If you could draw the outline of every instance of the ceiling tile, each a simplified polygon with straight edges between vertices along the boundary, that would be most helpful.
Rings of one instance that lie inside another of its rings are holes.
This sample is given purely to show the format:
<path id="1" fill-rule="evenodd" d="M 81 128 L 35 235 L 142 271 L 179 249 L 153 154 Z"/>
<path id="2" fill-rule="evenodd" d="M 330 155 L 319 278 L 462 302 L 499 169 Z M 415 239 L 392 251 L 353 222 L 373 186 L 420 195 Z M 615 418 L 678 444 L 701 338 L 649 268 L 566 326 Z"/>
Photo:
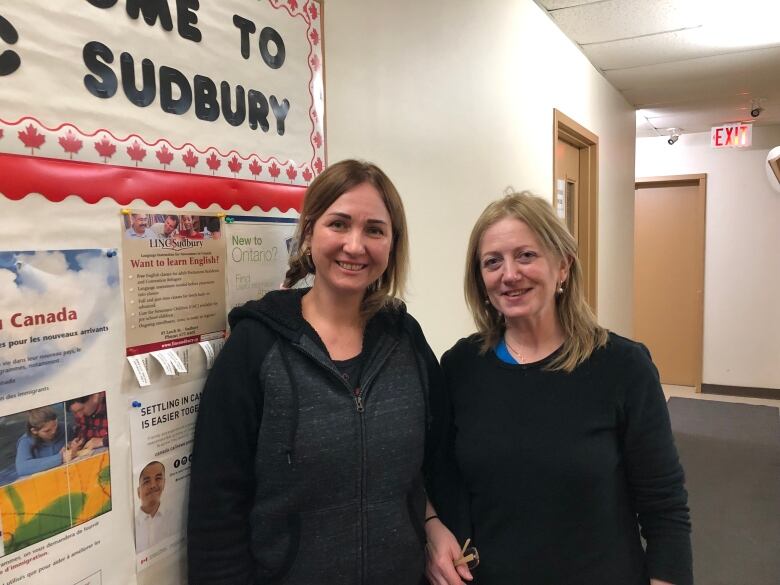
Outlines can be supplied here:
<path id="1" fill-rule="evenodd" d="M 775 48 L 749 51 L 663 64 L 608 71 L 604 74 L 610 82 L 625 95 L 630 102 L 640 107 L 685 100 L 686 96 L 693 99 L 714 95 L 747 93 L 757 96 L 764 94 L 780 95 L 780 47 Z"/>
<path id="2" fill-rule="evenodd" d="M 536 0 L 570 39 L 579 44 L 586 56 L 623 95 L 629 102 L 642 109 L 650 122 L 637 121 L 637 135 L 654 135 L 657 128 L 681 127 L 689 131 L 705 131 L 713 125 L 742 120 L 750 120 L 750 110 L 758 98 L 765 111 L 753 122 L 757 125 L 780 124 L 780 10 L 780 0 L 764 3 L 760 9 L 753 3 L 738 3 L 732 0 Z"/>
<path id="3" fill-rule="evenodd" d="M 651 125 L 645 118 L 638 114 L 636 124 L 636 133 L 637 137 L 651 137 L 659 135 L 654 126 Z"/>
<path id="4" fill-rule="evenodd" d="M 604 0 L 535 0 L 536 3 L 548 10 L 556 10 L 589 4 L 606 1 Z"/>
<path id="5" fill-rule="evenodd" d="M 700 11 L 694 8 L 703 4 L 702 0 L 611 0 L 559 10 L 551 13 L 552 18 L 569 38 L 583 45 L 683 29 L 701 25 Z"/>
<path id="6" fill-rule="evenodd" d="M 667 33 L 648 37 L 640 37 L 613 42 L 582 46 L 583 51 L 590 60 L 600 69 L 604 71 L 625 68 L 667 63 L 677 61 L 681 61 L 725 54 L 734 50 L 702 44 L 699 29 Z"/>

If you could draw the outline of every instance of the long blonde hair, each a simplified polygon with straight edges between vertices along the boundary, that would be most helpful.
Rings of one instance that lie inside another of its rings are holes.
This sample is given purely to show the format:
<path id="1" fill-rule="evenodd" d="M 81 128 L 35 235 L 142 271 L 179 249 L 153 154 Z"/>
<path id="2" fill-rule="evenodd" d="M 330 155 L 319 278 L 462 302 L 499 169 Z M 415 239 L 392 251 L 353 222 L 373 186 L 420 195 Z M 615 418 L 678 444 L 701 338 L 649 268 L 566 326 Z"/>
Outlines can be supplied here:
<path id="1" fill-rule="evenodd" d="M 472 230 L 468 245 L 464 285 L 465 298 L 482 341 L 480 351 L 484 353 L 496 346 L 505 329 L 503 317 L 489 301 L 481 274 L 479 258 L 479 249 L 482 238 L 487 229 L 504 218 L 518 219 L 529 227 L 544 249 L 559 259 L 566 259 L 570 262 L 568 278 L 563 286 L 563 292 L 557 295 L 555 301 L 556 315 L 562 327 L 565 338 L 562 349 L 545 369 L 570 372 L 590 356 L 593 351 L 607 343 L 607 331 L 599 326 L 593 313 L 584 299 L 582 269 L 577 254 L 577 244 L 562 222 L 558 219 L 549 203 L 526 191 L 521 193 L 513 193 L 489 204 L 479 217 Z"/>
<path id="2" fill-rule="evenodd" d="M 305 194 L 301 216 L 294 238 L 294 245 L 284 283 L 285 287 L 290 288 L 310 274 L 315 274 L 315 270 L 306 241 L 315 223 L 332 204 L 344 193 L 366 182 L 377 189 L 389 213 L 392 229 L 392 243 L 387 267 L 382 275 L 368 287 L 361 305 L 361 313 L 367 318 L 376 313 L 379 309 L 403 296 L 408 270 L 408 234 L 404 208 L 399 194 L 392 182 L 379 167 L 369 162 L 347 159 L 331 165 L 311 183 Z"/>

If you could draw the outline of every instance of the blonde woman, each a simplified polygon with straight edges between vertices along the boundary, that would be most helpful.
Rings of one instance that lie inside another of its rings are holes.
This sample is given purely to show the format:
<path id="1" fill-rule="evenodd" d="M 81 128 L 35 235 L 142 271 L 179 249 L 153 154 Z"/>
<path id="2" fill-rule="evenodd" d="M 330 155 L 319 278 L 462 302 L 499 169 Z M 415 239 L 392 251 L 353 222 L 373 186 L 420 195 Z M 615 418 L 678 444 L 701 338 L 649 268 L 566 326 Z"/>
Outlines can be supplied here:
<path id="1" fill-rule="evenodd" d="M 475 584 L 572 585 L 690 585 L 692 581 L 689 515 L 683 477 L 658 376 L 646 347 L 599 327 L 582 294 L 582 275 L 574 240 L 546 202 L 527 193 L 511 195 L 490 204 L 475 223 L 468 246 L 464 292 L 478 332 L 458 342 L 441 360 L 452 409 L 448 454 L 436 499 L 439 517 L 425 524 L 430 544 L 428 574 L 431 582 L 456 584 L 473 575 L 463 572 L 453 577 L 452 566 L 461 551 L 447 526 L 461 539 L 470 537 L 479 552 L 480 564 L 473 574 Z"/>

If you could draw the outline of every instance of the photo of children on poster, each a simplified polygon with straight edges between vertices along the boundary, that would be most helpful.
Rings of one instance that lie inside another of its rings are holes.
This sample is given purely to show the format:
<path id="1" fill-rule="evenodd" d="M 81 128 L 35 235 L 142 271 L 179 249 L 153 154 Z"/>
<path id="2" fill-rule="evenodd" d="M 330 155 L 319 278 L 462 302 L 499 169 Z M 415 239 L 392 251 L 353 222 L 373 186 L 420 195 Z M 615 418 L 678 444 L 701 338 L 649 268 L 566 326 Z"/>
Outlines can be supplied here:
<path id="1" fill-rule="evenodd" d="M 0 520 L 2 524 L 2 555 L 15 553 L 110 511 L 112 507 L 106 393 L 102 391 L 0 417 Z"/>

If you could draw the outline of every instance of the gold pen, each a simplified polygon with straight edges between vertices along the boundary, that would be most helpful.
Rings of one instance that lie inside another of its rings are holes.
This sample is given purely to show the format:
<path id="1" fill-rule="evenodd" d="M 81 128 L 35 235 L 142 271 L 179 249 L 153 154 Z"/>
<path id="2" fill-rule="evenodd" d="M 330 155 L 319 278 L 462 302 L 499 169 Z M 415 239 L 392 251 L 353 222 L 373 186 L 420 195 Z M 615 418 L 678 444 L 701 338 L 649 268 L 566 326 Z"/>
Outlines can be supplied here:
<path id="1" fill-rule="evenodd" d="M 465 542 L 462 549 L 460 558 L 454 561 L 454 566 L 466 564 L 469 569 L 475 568 L 479 563 L 479 555 L 476 547 L 470 547 L 471 540 L 469 537 Z"/>

